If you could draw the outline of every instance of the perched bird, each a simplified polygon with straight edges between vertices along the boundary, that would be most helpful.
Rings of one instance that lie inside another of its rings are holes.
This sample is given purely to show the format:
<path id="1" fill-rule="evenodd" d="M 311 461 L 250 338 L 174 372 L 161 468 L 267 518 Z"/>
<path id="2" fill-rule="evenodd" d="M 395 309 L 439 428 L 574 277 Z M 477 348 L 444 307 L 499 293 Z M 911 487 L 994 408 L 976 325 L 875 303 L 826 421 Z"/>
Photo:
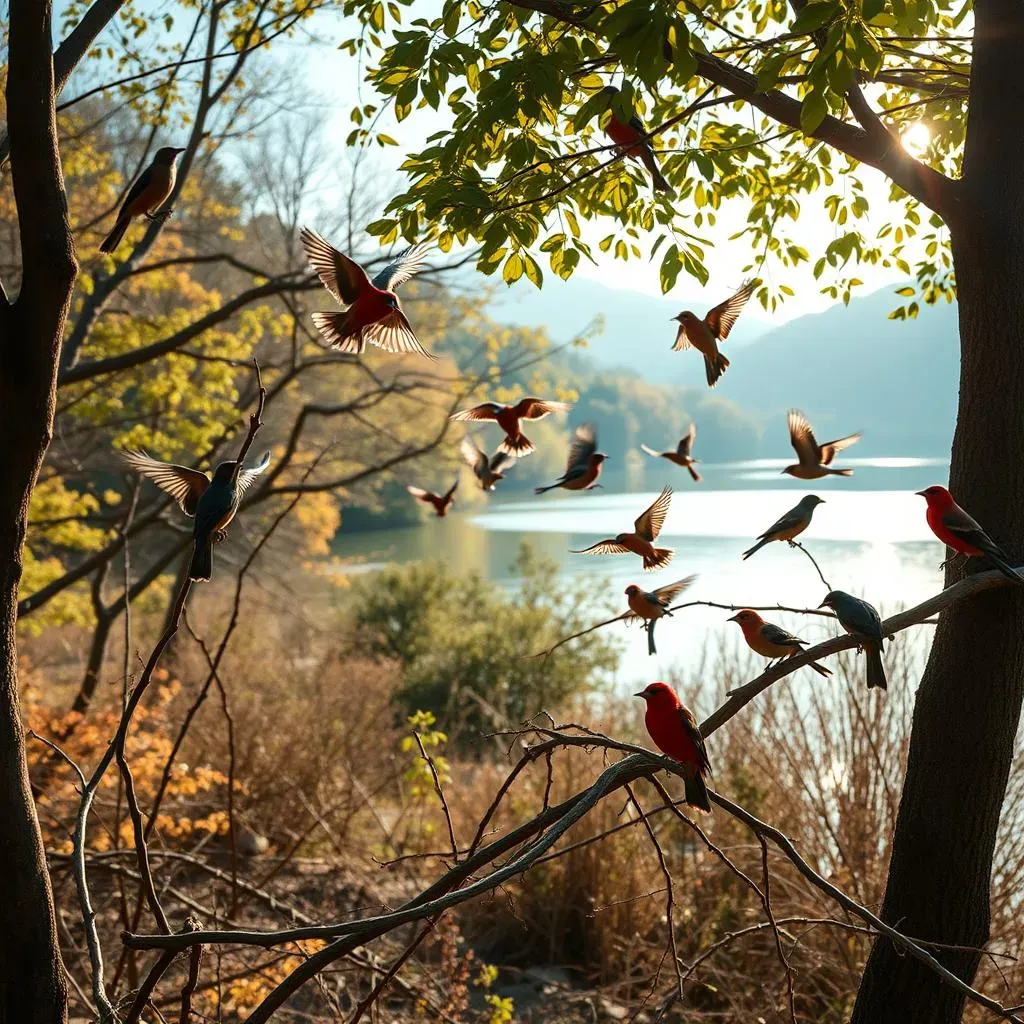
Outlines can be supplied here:
<path id="1" fill-rule="evenodd" d="M 676 450 L 657 451 L 643 444 L 640 445 L 641 449 L 650 456 L 663 458 L 675 464 L 688 470 L 694 482 L 700 482 L 702 478 L 694 466 L 699 460 L 692 457 L 691 453 L 696 434 L 696 424 L 691 423 L 688 432 L 680 440 Z"/>
<path id="2" fill-rule="evenodd" d="M 514 459 L 505 452 L 499 449 L 489 458 L 483 450 L 479 448 L 471 438 L 467 437 L 462 440 L 460 447 L 460 452 L 464 461 L 469 465 L 478 481 L 482 490 L 493 492 L 497 481 L 504 479 L 505 475 L 502 470 L 507 467 L 511 468 Z"/>
<path id="3" fill-rule="evenodd" d="M 737 622 L 740 626 L 747 644 L 756 653 L 771 660 L 788 658 L 796 655 L 807 645 L 805 641 L 775 624 L 765 621 L 755 610 L 743 609 L 727 620 Z M 812 663 L 808 666 L 824 677 L 831 675 L 830 670 L 817 663 Z"/>
<path id="4" fill-rule="evenodd" d="M 753 279 L 745 283 L 733 296 L 711 309 L 702 320 L 689 310 L 685 310 L 672 319 L 680 324 L 672 351 L 681 351 L 691 347 L 696 349 L 704 356 L 707 384 L 713 388 L 729 365 L 729 360 L 718 350 L 718 342 L 725 341 L 759 282 Z"/>
<path id="5" fill-rule="evenodd" d="M 694 714 L 682 704 L 674 690 L 663 682 L 654 682 L 634 695 L 646 700 L 645 724 L 651 739 L 664 754 L 686 766 L 684 785 L 686 804 L 711 814 L 711 806 L 705 780 L 712 772 L 704 741 Z"/>
<path id="6" fill-rule="evenodd" d="M 539 420 L 552 413 L 568 413 L 573 406 L 569 403 L 526 397 L 513 406 L 505 406 L 489 402 L 453 414 L 450 419 L 454 421 L 496 421 L 507 434 L 498 450 L 513 456 L 521 457 L 532 453 L 535 449 L 533 444 L 520 430 L 520 420 Z"/>
<path id="7" fill-rule="evenodd" d="M 1015 582 L 1024 582 L 1024 576 L 1014 567 L 1007 556 L 972 517 L 959 506 L 945 487 L 934 485 L 916 493 L 925 498 L 927 503 L 926 520 L 936 537 L 955 552 L 958 557 L 984 557 L 1005 576 Z"/>
<path id="8" fill-rule="evenodd" d="M 788 412 L 788 425 L 791 443 L 797 454 L 798 463 L 785 468 L 782 473 L 803 480 L 817 479 L 828 475 L 853 476 L 853 469 L 832 469 L 831 464 L 836 454 L 856 443 L 863 436 L 860 432 L 819 445 L 815 438 L 810 425 L 803 413 L 795 409 Z"/>
<path id="9" fill-rule="evenodd" d="M 867 688 L 888 689 L 882 657 L 884 635 L 880 615 L 873 606 L 845 592 L 832 590 L 818 607 L 830 607 L 846 632 L 856 637 L 867 658 Z"/>
<path id="10" fill-rule="evenodd" d="M 602 540 L 585 549 L 572 551 L 572 553 L 600 554 L 635 553 L 642 557 L 644 570 L 651 571 L 667 567 L 674 554 L 674 549 L 655 548 L 653 543 L 660 533 L 669 509 L 673 491 L 666 486 L 655 501 L 634 521 L 634 532 L 618 534 L 615 538 Z"/>
<path id="11" fill-rule="evenodd" d="M 541 494 L 552 489 L 561 488 L 569 490 L 587 490 L 602 486 L 597 482 L 607 455 L 597 450 L 597 440 L 596 429 L 589 423 L 577 427 L 568 452 L 566 471 L 556 482 L 550 485 L 535 487 L 535 494 Z"/>
<path id="12" fill-rule="evenodd" d="M 457 477 L 450 489 L 440 496 L 413 485 L 407 485 L 406 491 L 418 500 L 433 507 L 438 517 L 445 517 L 449 507 L 454 501 L 454 494 L 458 486 L 459 481 Z"/>
<path id="13" fill-rule="evenodd" d="M 194 517 L 194 550 L 189 572 L 190 579 L 197 581 L 210 581 L 212 573 L 212 544 L 224 539 L 225 531 L 237 512 L 241 496 L 270 464 L 270 452 L 266 453 L 257 465 L 250 469 L 242 469 L 237 461 L 224 461 L 216 467 L 212 479 L 205 472 L 156 460 L 142 451 L 127 450 L 121 454 L 131 467 L 150 479 L 173 498 L 185 514 Z"/>
<path id="14" fill-rule="evenodd" d="M 114 227 L 98 248 L 104 253 L 113 253 L 119 245 L 133 218 L 144 216 L 152 220 L 158 219 L 158 212 L 173 190 L 176 182 L 177 161 L 184 148 L 164 147 L 157 151 L 150 165 L 142 171 L 129 190 L 122 203 Z"/>
<path id="15" fill-rule="evenodd" d="M 766 531 L 758 537 L 758 543 L 743 553 L 743 560 L 748 558 L 763 546 L 773 541 L 786 541 L 791 542 L 808 527 L 811 521 L 815 508 L 824 501 L 815 495 L 807 495 L 797 505 L 782 516 Z"/>
<path id="16" fill-rule="evenodd" d="M 696 580 L 696 575 L 692 575 L 681 580 L 649 592 L 643 590 L 635 584 L 630 584 L 625 590 L 630 611 L 622 617 L 627 623 L 639 618 L 644 621 L 644 628 L 648 634 L 648 645 L 649 655 L 657 654 L 654 639 L 654 628 L 658 619 L 672 614 L 669 610 L 669 606 L 673 600 Z"/>
<path id="17" fill-rule="evenodd" d="M 635 113 L 625 123 L 621 120 L 614 109 L 610 109 L 610 116 L 604 130 L 617 146 L 620 153 L 642 163 L 651 176 L 654 191 L 666 194 L 670 199 L 675 197 L 675 191 L 665 178 L 659 166 L 643 122 Z M 613 103 L 621 90 L 613 86 L 606 86 L 601 92 L 609 98 L 609 103 Z"/>
<path id="18" fill-rule="evenodd" d="M 370 280 L 363 268 L 312 230 L 303 227 L 300 238 L 311 266 L 332 296 L 348 309 L 341 311 L 317 311 L 312 314 L 313 323 L 331 347 L 350 354 L 362 354 L 368 342 L 391 353 L 414 353 L 435 359 L 419 342 L 401 306 L 395 289 L 423 269 L 428 245 L 422 243 L 409 247 Z"/>

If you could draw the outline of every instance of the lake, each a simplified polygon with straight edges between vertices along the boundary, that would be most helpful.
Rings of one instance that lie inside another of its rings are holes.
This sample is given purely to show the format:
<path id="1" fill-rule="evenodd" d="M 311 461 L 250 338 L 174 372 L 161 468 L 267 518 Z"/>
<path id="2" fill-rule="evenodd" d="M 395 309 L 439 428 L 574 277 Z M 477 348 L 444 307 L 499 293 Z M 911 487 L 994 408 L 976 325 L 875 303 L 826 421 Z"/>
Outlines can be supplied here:
<path id="1" fill-rule="evenodd" d="M 510 567 L 523 540 L 557 564 L 564 579 L 608 579 L 614 585 L 610 616 L 626 609 L 624 587 L 634 582 L 649 590 L 696 572 L 698 580 L 680 600 L 695 599 L 742 605 L 818 606 L 826 591 L 808 557 L 784 543 L 769 544 L 746 561 L 740 557 L 756 537 L 806 494 L 815 493 L 824 499 L 802 539 L 833 587 L 863 596 L 886 614 L 916 603 L 941 589 L 944 551 L 926 526 L 924 500 L 913 492 L 948 478 L 947 460 L 911 458 L 846 459 L 838 464 L 855 469 L 853 478 L 832 477 L 809 484 L 779 475 L 787 460 L 762 460 L 701 466 L 704 482 L 694 485 L 684 469 L 652 460 L 628 474 L 602 476 L 607 488 L 576 495 L 565 492 L 503 498 L 500 491 L 478 504 L 412 528 L 341 535 L 339 546 L 351 572 L 370 572 L 390 563 L 442 558 L 454 572 L 476 572 L 507 587 L 517 583 Z M 706 644 L 736 646 L 742 637 L 737 625 L 726 621 L 731 611 L 690 607 L 657 627 L 658 655 L 648 657 L 644 632 L 617 623 L 608 627 L 624 644 L 615 686 L 622 691 L 697 664 Z M 677 551 L 671 565 L 658 573 L 643 573 L 636 555 L 586 556 L 568 552 L 628 529 L 667 482 L 676 492 L 658 544 Z M 765 616 L 814 643 L 832 634 L 836 625 L 818 617 L 766 612 Z"/>

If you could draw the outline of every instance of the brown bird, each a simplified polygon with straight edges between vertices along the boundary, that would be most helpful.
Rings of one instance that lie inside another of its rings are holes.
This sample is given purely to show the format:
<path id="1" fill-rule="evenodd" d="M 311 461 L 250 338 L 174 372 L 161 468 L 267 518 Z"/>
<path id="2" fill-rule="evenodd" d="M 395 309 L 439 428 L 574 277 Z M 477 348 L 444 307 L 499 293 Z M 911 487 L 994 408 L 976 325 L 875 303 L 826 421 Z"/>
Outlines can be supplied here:
<path id="1" fill-rule="evenodd" d="M 506 437 L 498 449 L 510 455 L 522 457 L 531 453 L 536 449 L 533 444 L 520 430 L 520 420 L 539 420 L 554 412 L 568 413 L 573 406 L 569 403 L 526 397 L 513 406 L 505 406 L 489 402 L 453 414 L 450 419 L 454 421 L 496 421 L 505 432 Z"/>
<path id="2" fill-rule="evenodd" d="M 454 494 L 458 486 L 459 481 L 457 478 L 450 489 L 441 496 L 413 485 L 407 485 L 406 489 L 408 493 L 418 500 L 433 507 L 438 517 L 445 517 L 449 507 L 454 501 Z"/>
<path id="3" fill-rule="evenodd" d="M 176 183 L 177 161 L 184 148 L 164 147 L 157 151 L 151 163 L 138 177 L 129 190 L 122 203 L 114 227 L 98 248 L 104 253 L 113 253 L 119 245 L 133 218 L 144 216 L 151 220 L 158 220 L 161 215 L 157 213 L 170 195 Z M 164 217 L 171 211 L 165 211 Z"/>
<path id="4" fill-rule="evenodd" d="M 766 621 L 753 609 L 743 609 L 727 620 L 739 623 L 749 647 L 756 653 L 769 659 L 769 669 L 775 659 L 784 660 L 798 655 L 807 642 L 775 624 Z M 822 676 L 831 676 L 831 671 L 818 663 L 812 661 L 808 666 Z"/>
<path id="5" fill-rule="evenodd" d="M 514 463 L 513 457 L 499 449 L 489 458 L 483 450 L 479 448 L 471 438 L 467 437 L 462 440 L 460 447 L 460 452 L 464 461 L 469 465 L 478 481 L 482 490 L 493 492 L 497 481 L 504 479 L 505 475 L 502 470 L 507 467 L 511 468 Z"/>
<path id="6" fill-rule="evenodd" d="M 855 444 L 863 436 L 860 432 L 819 445 L 816 440 L 810 425 L 803 413 L 795 409 L 788 412 L 788 424 L 791 443 L 798 457 L 798 463 L 786 467 L 781 473 L 803 480 L 817 479 L 828 475 L 853 476 L 853 469 L 833 469 L 830 465 L 837 453 Z"/>
<path id="7" fill-rule="evenodd" d="M 639 619 L 643 620 L 643 628 L 647 631 L 649 655 L 657 654 L 654 639 L 654 627 L 659 618 L 672 615 L 668 608 L 674 598 L 685 590 L 698 578 L 695 574 L 676 582 L 669 584 L 650 592 L 646 592 L 636 584 L 630 584 L 625 590 L 630 611 L 624 614 L 623 620 L 629 622 Z"/>
<path id="8" fill-rule="evenodd" d="M 607 454 L 597 451 L 597 439 L 596 430 L 592 424 L 585 424 L 576 427 L 574 438 L 569 447 L 566 472 L 552 485 L 536 487 L 535 493 L 540 494 L 552 489 L 561 488 L 569 490 L 588 490 L 603 486 L 597 483 Z"/>
<path id="9" fill-rule="evenodd" d="M 602 540 L 584 549 L 571 552 L 590 554 L 636 553 L 642 557 L 644 570 L 653 571 L 666 567 L 672 559 L 675 550 L 666 548 L 656 548 L 653 543 L 660 533 L 669 509 L 673 491 L 666 486 L 655 501 L 635 520 L 633 533 L 619 533 L 615 538 Z"/>
<path id="10" fill-rule="evenodd" d="M 702 320 L 689 310 L 685 310 L 672 319 L 679 322 L 676 341 L 671 350 L 680 351 L 692 347 L 697 349 L 704 357 L 708 385 L 713 387 L 729 365 L 729 361 L 718 349 L 718 342 L 723 341 L 727 338 L 759 281 L 753 280 L 746 283 L 732 297 L 710 310 Z"/>
<path id="11" fill-rule="evenodd" d="M 696 424 L 691 423 L 688 432 L 680 440 L 676 450 L 657 451 L 643 444 L 640 445 L 641 449 L 650 456 L 664 458 L 673 463 L 688 470 L 694 482 L 700 482 L 702 478 L 693 465 L 701 460 L 693 458 L 691 453 L 696 434 Z"/>
<path id="12" fill-rule="evenodd" d="M 782 516 L 766 531 L 758 536 L 757 543 L 743 553 L 742 558 L 745 560 L 765 545 L 774 541 L 787 541 L 793 547 L 795 538 L 805 531 L 810 524 L 815 508 L 825 502 L 816 495 L 807 495 L 797 505 Z"/>

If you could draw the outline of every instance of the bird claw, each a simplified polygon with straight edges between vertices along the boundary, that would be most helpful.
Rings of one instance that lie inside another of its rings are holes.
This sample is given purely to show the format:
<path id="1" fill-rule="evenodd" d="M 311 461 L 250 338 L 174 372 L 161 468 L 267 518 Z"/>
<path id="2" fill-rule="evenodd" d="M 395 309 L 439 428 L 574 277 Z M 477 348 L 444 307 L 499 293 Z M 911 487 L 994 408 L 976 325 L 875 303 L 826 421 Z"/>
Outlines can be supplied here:
<path id="1" fill-rule="evenodd" d="M 171 215 L 173 211 L 173 208 L 167 208 L 165 209 L 156 211 L 145 215 L 147 219 L 154 223 L 166 221 Z"/>
<path id="2" fill-rule="evenodd" d="M 221 529 L 214 532 L 213 537 L 213 541 L 218 544 L 222 542 L 227 539 L 227 534 L 226 530 Z"/>

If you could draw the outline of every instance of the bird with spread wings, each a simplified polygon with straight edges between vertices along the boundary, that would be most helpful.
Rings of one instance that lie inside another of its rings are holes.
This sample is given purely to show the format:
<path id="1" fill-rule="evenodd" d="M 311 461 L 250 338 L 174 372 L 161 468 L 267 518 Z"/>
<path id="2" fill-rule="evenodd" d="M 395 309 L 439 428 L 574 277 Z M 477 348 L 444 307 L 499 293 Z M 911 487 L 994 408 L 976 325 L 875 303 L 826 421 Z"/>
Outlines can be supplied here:
<path id="1" fill-rule="evenodd" d="M 644 571 L 653 571 L 667 567 L 674 554 L 674 549 L 654 547 L 654 543 L 663 526 L 670 507 L 673 491 L 666 485 L 655 500 L 634 522 L 634 532 L 620 533 L 613 538 L 608 538 L 580 550 L 570 549 L 572 553 L 599 554 L 633 553 L 642 557 Z"/>
<path id="2" fill-rule="evenodd" d="M 801 411 L 794 409 L 789 411 L 787 420 L 791 443 L 797 455 L 798 462 L 785 468 L 781 473 L 803 480 L 814 480 L 828 475 L 853 476 L 853 469 L 833 469 L 831 464 L 836 454 L 856 443 L 863 435 L 859 432 L 818 445 L 809 422 Z"/>
<path id="3" fill-rule="evenodd" d="M 700 461 L 692 457 L 692 451 L 696 435 L 696 425 L 691 423 L 688 431 L 679 441 L 676 450 L 657 451 L 644 444 L 640 445 L 641 450 L 650 456 L 663 458 L 679 466 L 688 470 L 694 482 L 701 482 L 702 477 L 693 466 Z"/>

